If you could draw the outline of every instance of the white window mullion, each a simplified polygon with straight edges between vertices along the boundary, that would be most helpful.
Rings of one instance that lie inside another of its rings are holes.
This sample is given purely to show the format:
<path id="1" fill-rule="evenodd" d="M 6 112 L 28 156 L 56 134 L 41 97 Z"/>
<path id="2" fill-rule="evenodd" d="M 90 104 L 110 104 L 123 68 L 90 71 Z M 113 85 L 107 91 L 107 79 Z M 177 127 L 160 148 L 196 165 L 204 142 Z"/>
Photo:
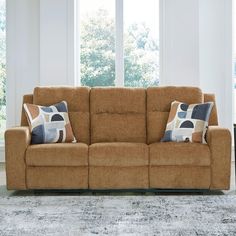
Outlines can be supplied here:
<path id="1" fill-rule="evenodd" d="M 115 72 L 116 76 L 115 85 L 119 87 L 123 87 L 124 85 L 124 54 L 123 49 L 124 51 L 123 42 L 123 0 L 116 0 L 116 22 L 115 26 L 116 34 L 115 56 Z"/>

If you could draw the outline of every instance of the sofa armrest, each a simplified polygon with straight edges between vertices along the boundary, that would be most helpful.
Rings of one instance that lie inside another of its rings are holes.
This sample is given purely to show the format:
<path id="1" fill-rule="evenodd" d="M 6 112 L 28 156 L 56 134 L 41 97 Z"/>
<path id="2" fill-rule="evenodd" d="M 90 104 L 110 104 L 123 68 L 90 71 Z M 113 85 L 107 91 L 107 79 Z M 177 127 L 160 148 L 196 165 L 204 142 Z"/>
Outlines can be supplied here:
<path id="1" fill-rule="evenodd" d="M 213 189 L 221 189 L 221 190 L 225 189 L 225 190 L 230 188 L 230 182 L 231 160 L 231 135 L 229 130 L 218 126 L 210 126 L 208 127 L 207 136 L 207 142 L 209 146 L 211 153 L 211 184 L 210 188 Z"/>
<path id="2" fill-rule="evenodd" d="M 10 128 L 6 130 L 5 135 L 5 152 L 6 168 L 7 184 L 7 188 L 10 189 L 18 190 L 22 189 L 26 189 L 25 163 L 25 152 L 27 148 L 30 143 L 31 137 L 29 127 L 13 127 L 15 128 Z"/>

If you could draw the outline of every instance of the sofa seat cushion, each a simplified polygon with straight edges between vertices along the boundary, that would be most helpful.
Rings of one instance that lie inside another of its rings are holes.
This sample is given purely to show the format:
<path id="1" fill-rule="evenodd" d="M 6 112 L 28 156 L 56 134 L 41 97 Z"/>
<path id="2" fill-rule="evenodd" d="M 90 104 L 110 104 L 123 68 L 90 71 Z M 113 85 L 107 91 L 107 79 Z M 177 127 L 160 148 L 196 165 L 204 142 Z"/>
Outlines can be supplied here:
<path id="1" fill-rule="evenodd" d="M 57 143 L 53 144 L 45 144 L 33 145 L 29 146 L 26 152 L 26 162 L 27 166 L 88 166 L 88 145 L 83 143 Z"/>
<path id="2" fill-rule="evenodd" d="M 121 167 L 134 166 L 147 166 L 149 163 L 148 151 L 148 147 L 146 144 L 142 143 L 133 143 L 118 142 L 114 143 L 98 143 L 92 144 L 89 148 L 89 165 L 92 166 L 117 166 Z"/>
<path id="3" fill-rule="evenodd" d="M 197 143 L 185 143 L 183 142 L 179 143 L 171 142 L 168 142 L 164 143 L 156 143 L 149 145 L 150 151 L 150 165 L 153 166 L 167 166 L 165 165 L 172 166 L 180 165 L 185 166 L 208 166 L 212 163 L 211 162 L 210 150 L 208 146 L 209 145 Z"/>

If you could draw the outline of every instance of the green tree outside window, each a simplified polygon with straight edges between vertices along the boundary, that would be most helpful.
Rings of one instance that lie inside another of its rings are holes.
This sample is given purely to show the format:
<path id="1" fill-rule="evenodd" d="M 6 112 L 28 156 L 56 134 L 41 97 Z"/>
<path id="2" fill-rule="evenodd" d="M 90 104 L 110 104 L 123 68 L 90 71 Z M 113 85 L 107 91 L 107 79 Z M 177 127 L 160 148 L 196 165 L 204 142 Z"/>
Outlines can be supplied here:
<path id="1" fill-rule="evenodd" d="M 110 18 L 108 12 L 100 8 L 94 16 L 88 16 L 81 24 L 81 84 L 88 86 L 115 86 L 115 24 L 114 20 Z M 144 24 L 132 24 L 124 36 L 124 64 L 125 86 L 140 87 L 157 86 L 159 83 L 159 65 L 158 61 L 159 55 L 159 49 L 156 39 L 151 38 L 150 33 L 150 29 Z"/>

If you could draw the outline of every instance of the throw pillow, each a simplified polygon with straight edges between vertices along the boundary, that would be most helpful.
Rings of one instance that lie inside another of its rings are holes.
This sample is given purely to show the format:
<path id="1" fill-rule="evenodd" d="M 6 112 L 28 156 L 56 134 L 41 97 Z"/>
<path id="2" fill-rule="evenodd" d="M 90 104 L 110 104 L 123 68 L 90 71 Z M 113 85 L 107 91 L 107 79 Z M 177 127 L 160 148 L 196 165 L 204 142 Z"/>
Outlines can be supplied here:
<path id="1" fill-rule="evenodd" d="M 205 136 L 211 111 L 213 106 L 213 102 L 209 102 L 201 104 L 193 104 L 189 105 L 185 103 L 174 101 L 171 105 L 171 109 L 169 115 L 168 121 L 166 126 L 166 130 L 164 136 L 161 141 L 166 142 L 170 141 L 183 142 L 189 142 L 206 143 Z"/>
<path id="2" fill-rule="evenodd" d="M 68 114 L 67 103 L 64 101 L 47 107 L 46 106 L 42 106 L 31 104 L 24 104 L 24 108 L 31 130 L 31 143 L 34 144 L 51 143 L 74 142 L 76 141 L 73 133 Z"/>

